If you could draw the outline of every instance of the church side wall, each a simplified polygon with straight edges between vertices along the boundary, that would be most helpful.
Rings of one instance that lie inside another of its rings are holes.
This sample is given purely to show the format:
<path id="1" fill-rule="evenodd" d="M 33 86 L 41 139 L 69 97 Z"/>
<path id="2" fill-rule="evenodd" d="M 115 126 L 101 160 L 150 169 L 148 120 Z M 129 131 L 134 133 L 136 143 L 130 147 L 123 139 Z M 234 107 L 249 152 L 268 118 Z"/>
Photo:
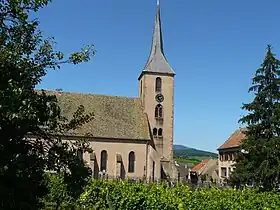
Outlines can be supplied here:
<path id="1" fill-rule="evenodd" d="M 107 166 L 106 175 L 110 178 L 116 178 L 116 176 L 123 176 L 119 178 L 130 178 L 141 179 L 147 177 L 147 173 L 148 163 L 147 158 L 149 157 L 148 153 L 150 152 L 149 146 L 146 141 L 141 141 L 133 140 L 129 141 L 113 140 L 96 139 L 90 142 L 90 146 L 93 150 L 93 154 L 85 153 L 83 155 L 83 159 L 93 170 L 93 174 L 97 174 L 97 176 L 100 171 L 101 157 L 101 152 L 105 150 L 107 153 Z M 128 172 L 129 162 L 129 153 L 133 151 L 135 155 L 134 168 L 134 172 Z M 69 137 L 61 140 L 64 142 L 68 142 L 72 140 L 74 141 L 78 139 Z M 122 173 L 118 175 L 117 170 L 121 168 Z M 94 164 L 91 159 L 91 155 L 94 155 Z M 37 140 L 31 137 L 30 140 Z M 118 163 L 122 167 L 118 168 Z M 94 166 L 94 168 L 91 167 Z"/>
<path id="2" fill-rule="evenodd" d="M 148 151 L 148 163 L 147 178 L 150 180 L 159 180 L 161 177 L 161 167 L 160 156 L 158 152 L 151 146 L 149 144 Z"/>
<path id="3" fill-rule="evenodd" d="M 119 175 L 123 178 L 143 178 L 143 176 L 146 176 L 146 163 L 147 165 L 146 154 L 147 150 L 146 149 L 147 146 L 146 143 L 140 142 L 138 143 L 135 139 L 135 143 L 131 142 L 125 142 L 114 140 L 110 141 L 110 140 L 106 141 L 102 140 L 101 141 L 95 140 L 90 143 L 91 148 L 94 150 L 96 166 L 96 170 L 100 171 L 101 159 L 101 153 L 104 149 L 107 153 L 107 171 L 108 177 L 115 177 Z M 129 158 L 129 153 L 134 151 L 135 157 L 135 168 L 134 172 L 128 172 Z M 84 154 L 84 159 L 88 162 L 90 162 L 90 154 Z M 121 158 L 120 167 L 122 169 L 118 169 L 118 160 L 119 162 Z M 119 173 L 118 170 L 122 170 Z"/>

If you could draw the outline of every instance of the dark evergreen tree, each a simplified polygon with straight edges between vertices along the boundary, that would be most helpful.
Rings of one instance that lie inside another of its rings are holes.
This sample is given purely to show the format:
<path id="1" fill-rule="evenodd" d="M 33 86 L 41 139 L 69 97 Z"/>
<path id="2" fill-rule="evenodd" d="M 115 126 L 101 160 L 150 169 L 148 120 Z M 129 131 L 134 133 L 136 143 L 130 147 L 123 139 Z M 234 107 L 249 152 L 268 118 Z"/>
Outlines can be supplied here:
<path id="1" fill-rule="evenodd" d="M 65 120 L 60 114 L 60 109 L 57 103 L 56 96 L 48 95 L 43 91 L 36 91 L 35 87 L 47 73 L 48 69 L 55 69 L 64 63 L 76 64 L 90 59 L 94 52 L 91 46 L 87 47 L 65 59 L 62 53 L 53 49 L 53 39 L 44 38 L 39 28 L 39 20 L 30 18 L 30 12 L 34 18 L 38 10 L 48 4 L 51 0 L 0 0 L 0 209 L 38 209 L 41 199 L 47 192 L 47 185 L 44 181 L 44 172 L 48 170 L 62 172 L 69 191 L 69 195 L 77 197 L 90 172 L 75 155 L 77 150 L 88 150 L 87 142 L 83 140 L 69 144 L 62 142 L 60 136 L 69 130 L 73 130 L 92 119 L 92 113 L 85 114 L 82 106 L 77 110 L 72 119 Z"/>
<path id="2" fill-rule="evenodd" d="M 271 51 L 271 46 L 268 46 L 265 58 L 260 68 L 256 72 L 253 78 L 252 87 L 250 87 L 249 92 L 253 92 L 255 96 L 252 102 L 247 104 L 243 104 L 242 108 L 248 112 L 248 114 L 242 117 L 239 121 L 246 125 L 245 133 L 246 137 L 241 146 L 241 152 L 237 160 L 236 169 L 229 179 L 234 184 L 253 184 L 266 190 L 271 190 L 279 186 L 280 158 L 280 87 L 280 68 L 280 62 Z"/>

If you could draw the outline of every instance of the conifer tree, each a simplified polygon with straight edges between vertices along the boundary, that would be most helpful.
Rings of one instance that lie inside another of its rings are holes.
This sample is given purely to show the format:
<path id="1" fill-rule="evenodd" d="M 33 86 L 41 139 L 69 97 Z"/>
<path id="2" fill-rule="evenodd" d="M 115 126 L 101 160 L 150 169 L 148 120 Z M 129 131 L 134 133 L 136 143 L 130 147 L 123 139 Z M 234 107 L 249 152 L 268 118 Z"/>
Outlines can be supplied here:
<path id="1" fill-rule="evenodd" d="M 252 102 L 247 104 L 243 104 L 242 108 L 249 113 L 243 117 L 238 121 L 246 125 L 245 133 L 246 137 L 241 146 L 241 152 L 237 160 L 236 168 L 230 178 L 231 182 L 235 184 L 252 184 L 265 190 L 271 190 L 278 187 L 280 181 L 279 177 L 280 167 L 280 77 L 280 62 L 272 52 L 270 44 L 267 48 L 267 52 L 264 60 L 260 68 L 256 72 L 252 81 L 252 85 L 249 89 L 255 96 Z"/>

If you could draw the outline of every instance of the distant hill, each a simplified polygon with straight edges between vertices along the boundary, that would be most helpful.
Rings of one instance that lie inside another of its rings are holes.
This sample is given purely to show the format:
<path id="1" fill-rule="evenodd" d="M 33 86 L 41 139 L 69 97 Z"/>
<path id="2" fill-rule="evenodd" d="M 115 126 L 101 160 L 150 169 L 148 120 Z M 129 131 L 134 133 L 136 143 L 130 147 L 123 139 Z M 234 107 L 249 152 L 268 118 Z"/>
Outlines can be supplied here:
<path id="1" fill-rule="evenodd" d="M 177 150 L 188 149 L 188 147 L 181 145 L 173 145 L 173 150 Z"/>
<path id="2" fill-rule="evenodd" d="M 174 148 L 174 155 L 175 157 L 184 158 L 205 158 L 209 157 L 216 158 L 218 157 L 217 153 L 210 152 L 187 147 L 182 145 L 174 145 L 173 150 Z"/>
<path id="3" fill-rule="evenodd" d="M 175 145 L 173 146 L 174 152 L 174 156 L 177 163 L 187 165 L 188 167 L 192 167 L 200 162 L 202 161 L 200 160 L 211 158 L 218 158 L 218 155 L 215 153 L 207 151 L 200 150 L 192 148 L 187 147 L 182 145 Z"/>

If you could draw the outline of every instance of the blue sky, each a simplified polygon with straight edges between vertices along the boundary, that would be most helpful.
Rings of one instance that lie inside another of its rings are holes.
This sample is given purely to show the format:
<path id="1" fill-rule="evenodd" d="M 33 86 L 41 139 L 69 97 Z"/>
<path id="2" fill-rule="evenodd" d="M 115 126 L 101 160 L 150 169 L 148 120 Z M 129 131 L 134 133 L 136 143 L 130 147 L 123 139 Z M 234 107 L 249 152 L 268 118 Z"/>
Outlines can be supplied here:
<path id="1" fill-rule="evenodd" d="M 175 143 L 206 150 L 213 151 L 227 139 L 235 129 L 239 127 L 238 120 L 244 112 L 240 109 L 243 102 L 249 102 L 252 97 L 248 93 L 252 76 L 263 60 L 267 44 L 272 44 L 274 53 L 280 55 L 280 31 L 279 0 L 237 0 L 233 1 L 215 0 L 211 1 L 199 0 L 161 0 L 161 16 L 162 22 L 165 54 L 170 64 L 176 72 L 175 83 Z M 77 51 L 86 44 L 94 44 L 97 51 L 96 55 L 90 62 L 75 66 L 65 65 L 58 71 L 50 70 L 38 88 L 51 89 L 61 88 L 65 91 L 81 92 L 134 97 L 138 95 L 138 77 L 149 55 L 153 27 L 155 16 L 156 0 L 144 0 L 138 1 L 120 0 L 55 0 L 37 14 L 41 23 L 40 27 L 44 32 L 44 36 L 54 36 L 57 43 L 56 47 L 66 54 Z"/>

